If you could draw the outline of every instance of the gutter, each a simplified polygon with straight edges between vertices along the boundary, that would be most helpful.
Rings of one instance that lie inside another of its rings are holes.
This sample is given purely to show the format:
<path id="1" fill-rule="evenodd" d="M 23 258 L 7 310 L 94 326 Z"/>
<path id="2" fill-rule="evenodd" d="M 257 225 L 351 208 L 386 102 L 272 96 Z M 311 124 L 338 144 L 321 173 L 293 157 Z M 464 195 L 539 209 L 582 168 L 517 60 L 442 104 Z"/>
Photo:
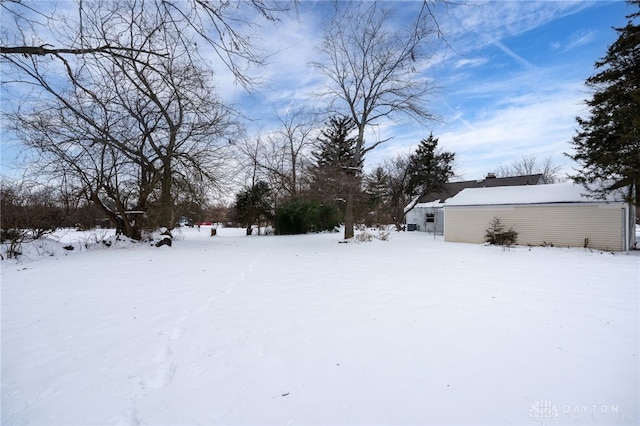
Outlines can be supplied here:
<path id="1" fill-rule="evenodd" d="M 624 251 L 630 251 L 630 225 L 629 227 L 630 221 L 630 209 L 628 204 L 622 207 L 623 213 L 623 217 L 622 236 L 623 240 L 622 249 Z"/>

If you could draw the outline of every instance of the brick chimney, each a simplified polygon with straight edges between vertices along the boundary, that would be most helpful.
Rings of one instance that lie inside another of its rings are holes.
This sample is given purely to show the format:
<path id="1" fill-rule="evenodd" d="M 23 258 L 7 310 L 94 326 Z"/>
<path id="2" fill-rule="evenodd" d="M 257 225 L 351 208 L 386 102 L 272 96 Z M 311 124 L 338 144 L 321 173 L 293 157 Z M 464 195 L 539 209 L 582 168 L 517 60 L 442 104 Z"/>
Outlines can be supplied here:
<path id="1" fill-rule="evenodd" d="M 488 173 L 486 177 L 486 179 L 495 179 L 496 177 L 495 173 Z"/>

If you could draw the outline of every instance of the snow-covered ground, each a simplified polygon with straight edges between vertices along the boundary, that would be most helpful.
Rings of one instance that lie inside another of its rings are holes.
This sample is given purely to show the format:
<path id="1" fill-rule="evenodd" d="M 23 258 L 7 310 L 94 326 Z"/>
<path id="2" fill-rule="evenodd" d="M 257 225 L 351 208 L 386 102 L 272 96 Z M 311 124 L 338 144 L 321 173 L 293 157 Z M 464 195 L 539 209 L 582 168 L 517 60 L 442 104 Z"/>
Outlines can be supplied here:
<path id="1" fill-rule="evenodd" d="M 84 244 L 104 236 L 69 232 L 61 237 L 77 247 L 71 252 L 46 244 L 26 250 L 22 261 L 2 260 L 2 424 L 78 425 L 297 424 L 477 424 L 560 425 L 636 424 L 640 423 L 639 320 L 640 252 L 614 253 L 576 249 L 518 247 L 506 250 L 489 246 L 447 243 L 422 232 L 390 233 L 390 240 L 340 244 L 341 234 L 293 236 L 243 236 L 243 230 L 221 228 L 213 238 L 207 229 L 184 229 L 171 248 L 116 243 L 109 248 L 85 249 Z"/>

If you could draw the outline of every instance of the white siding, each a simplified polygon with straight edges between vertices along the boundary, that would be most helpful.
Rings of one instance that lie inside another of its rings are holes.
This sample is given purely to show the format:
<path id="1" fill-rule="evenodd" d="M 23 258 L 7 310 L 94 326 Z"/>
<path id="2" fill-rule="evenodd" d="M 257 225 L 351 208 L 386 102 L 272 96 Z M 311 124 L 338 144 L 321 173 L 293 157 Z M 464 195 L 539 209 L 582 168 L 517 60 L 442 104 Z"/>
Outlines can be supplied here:
<path id="1" fill-rule="evenodd" d="M 442 207 L 422 206 L 417 206 L 406 214 L 406 224 L 416 224 L 418 227 L 418 231 L 434 233 L 434 229 L 437 234 L 442 235 L 444 231 L 444 227 L 443 223 L 444 219 L 444 211 Z M 433 222 L 427 222 L 427 214 L 433 214 Z"/>
<path id="2" fill-rule="evenodd" d="M 558 247 L 583 247 L 587 238 L 589 248 L 608 250 L 624 250 L 626 246 L 623 242 L 625 225 L 624 204 L 620 203 L 602 204 L 592 203 L 570 204 L 553 204 L 537 205 L 446 207 L 445 212 L 445 241 L 459 242 L 482 243 L 489 224 L 493 217 L 499 217 L 507 229 L 511 227 L 518 233 L 517 245 L 533 245 L 552 244 Z"/>
<path id="3" fill-rule="evenodd" d="M 406 215 L 406 224 L 414 224 L 419 225 L 419 230 L 424 232 L 424 225 L 426 213 L 425 208 L 420 207 L 416 207 L 410 211 Z"/>

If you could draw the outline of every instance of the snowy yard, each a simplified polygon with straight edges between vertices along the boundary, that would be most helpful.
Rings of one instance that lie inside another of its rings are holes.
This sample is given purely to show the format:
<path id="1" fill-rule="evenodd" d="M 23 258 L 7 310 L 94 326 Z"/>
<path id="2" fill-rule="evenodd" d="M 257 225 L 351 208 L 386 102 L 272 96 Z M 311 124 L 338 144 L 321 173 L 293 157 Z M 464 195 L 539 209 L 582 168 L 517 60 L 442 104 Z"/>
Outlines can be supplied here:
<path id="1" fill-rule="evenodd" d="M 509 250 L 479 245 L 446 243 L 422 232 L 391 233 L 389 241 L 340 244 L 341 234 L 243 237 L 243 230 L 221 229 L 211 238 L 208 229 L 187 229 L 172 247 L 116 247 L 67 251 L 39 248 L 44 257 L 2 262 L 2 424 L 78 425 L 303 424 L 547 425 L 636 424 L 640 423 L 639 320 L 640 252 L 612 253 L 579 249 L 517 247 Z M 64 241 L 78 241 L 78 233 L 69 233 Z"/>

